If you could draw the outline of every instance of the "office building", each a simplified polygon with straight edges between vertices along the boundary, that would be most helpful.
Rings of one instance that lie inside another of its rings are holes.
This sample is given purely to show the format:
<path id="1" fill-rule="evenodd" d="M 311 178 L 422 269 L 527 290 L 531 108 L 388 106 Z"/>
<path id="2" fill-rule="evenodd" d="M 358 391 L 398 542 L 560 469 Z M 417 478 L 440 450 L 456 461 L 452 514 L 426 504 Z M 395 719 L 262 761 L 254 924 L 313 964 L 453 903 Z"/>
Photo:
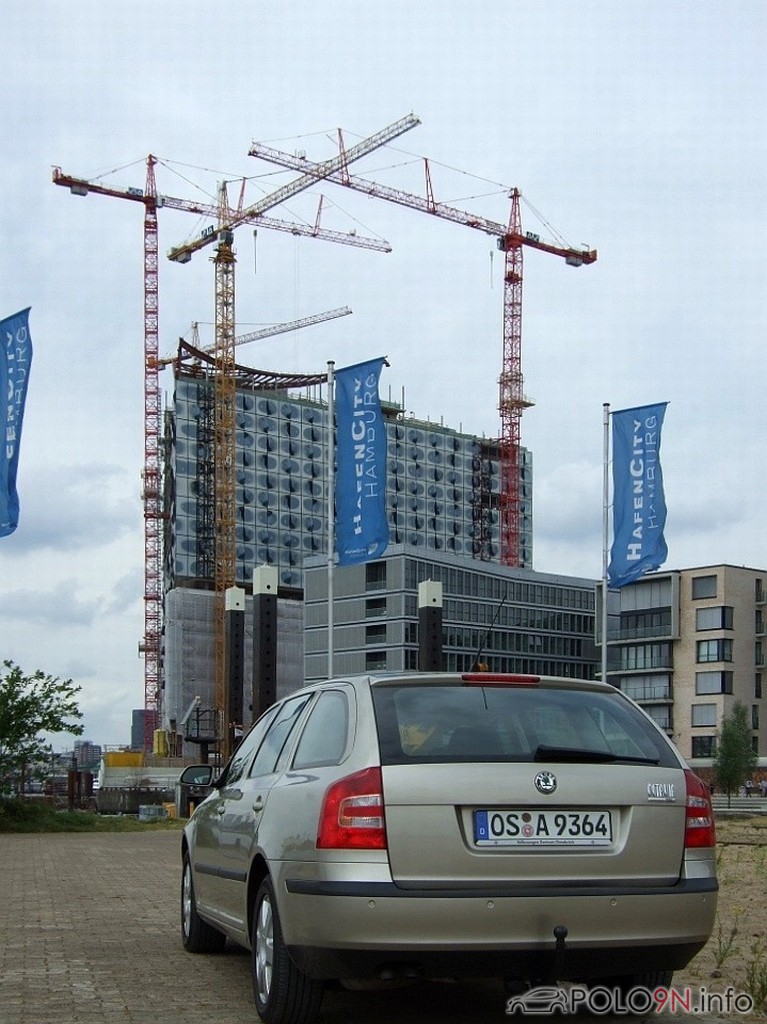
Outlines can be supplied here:
<path id="1" fill-rule="evenodd" d="M 443 651 L 445 670 L 468 671 L 480 660 L 493 671 L 594 678 L 598 667 L 594 641 L 596 581 L 473 562 L 444 552 L 415 552 L 404 545 L 391 545 L 382 559 L 333 571 L 334 672 L 342 674 L 384 670 L 400 671 L 418 669 L 419 636 L 418 591 L 420 583 L 430 580 L 442 583 Z M 327 677 L 328 568 L 316 559 L 305 565 L 305 668 L 308 681 Z"/>

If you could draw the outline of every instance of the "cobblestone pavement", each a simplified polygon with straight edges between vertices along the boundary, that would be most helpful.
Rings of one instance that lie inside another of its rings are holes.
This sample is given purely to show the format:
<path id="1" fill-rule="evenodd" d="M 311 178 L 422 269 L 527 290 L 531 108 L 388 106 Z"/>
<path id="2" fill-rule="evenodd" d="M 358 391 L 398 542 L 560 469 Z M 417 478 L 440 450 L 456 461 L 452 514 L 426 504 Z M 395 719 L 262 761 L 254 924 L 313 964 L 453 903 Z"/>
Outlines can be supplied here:
<path id="1" fill-rule="evenodd" d="M 233 946 L 220 956 L 192 956 L 182 949 L 178 926 L 178 898 L 180 867 L 180 833 L 167 831 L 105 834 L 0 835 L 0 1023 L 9 1024 L 252 1024 L 258 1020 L 253 1004 L 248 954 Z M 524 1018 L 504 1016 L 505 997 L 500 987 L 486 983 L 425 984 L 387 992 L 328 992 L 322 1005 L 321 1024 L 493 1024 Z M 713 1017 L 665 1014 L 663 1021 L 708 1023 Z M 598 1019 L 605 1024 L 620 1018 L 579 1014 L 574 1021 Z M 630 1020 L 659 1020 L 655 1015 Z"/>

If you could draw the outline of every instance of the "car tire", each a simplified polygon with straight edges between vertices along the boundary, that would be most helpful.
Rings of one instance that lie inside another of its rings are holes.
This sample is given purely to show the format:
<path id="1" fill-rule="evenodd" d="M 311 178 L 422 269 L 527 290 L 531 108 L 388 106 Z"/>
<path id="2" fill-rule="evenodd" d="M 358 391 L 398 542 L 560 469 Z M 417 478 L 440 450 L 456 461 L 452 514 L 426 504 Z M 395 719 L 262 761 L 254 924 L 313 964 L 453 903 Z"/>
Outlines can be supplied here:
<path id="1" fill-rule="evenodd" d="M 310 978 L 295 965 L 284 943 L 272 883 L 267 876 L 262 882 L 256 896 L 252 928 L 252 975 L 255 1004 L 260 1018 L 267 1024 L 312 1024 L 318 1014 L 324 990 L 323 982 Z"/>
<path id="2" fill-rule="evenodd" d="M 192 953 L 219 953 L 223 951 L 226 939 L 225 935 L 202 920 L 197 913 L 193 879 L 189 854 L 185 852 L 183 858 L 181 894 L 181 926 L 182 942 L 186 950 Z"/>

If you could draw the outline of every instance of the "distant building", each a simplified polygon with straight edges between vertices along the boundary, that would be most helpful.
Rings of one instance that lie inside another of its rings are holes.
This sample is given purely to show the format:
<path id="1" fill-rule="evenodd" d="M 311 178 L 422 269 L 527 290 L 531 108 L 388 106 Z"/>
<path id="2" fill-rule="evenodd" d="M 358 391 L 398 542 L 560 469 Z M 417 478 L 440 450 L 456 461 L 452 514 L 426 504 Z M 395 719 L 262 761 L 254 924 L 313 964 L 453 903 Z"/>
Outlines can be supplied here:
<path id="1" fill-rule="evenodd" d="M 692 766 L 709 767 L 716 750 L 717 729 L 737 701 L 749 708 L 753 745 L 763 765 L 767 767 L 767 711 L 763 696 L 763 676 L 765 664 L 765 618 L 767 571 L 723 564 L 651 574 L 610 594 L 608 617 L 608 680 L 637 701 L 671 737 Z"/>
<path id="2" fill-rule="evenodd" d="M 74 740 L 74 757 L 77 769 L 84 771 L 89 771 L 94 774 L 98 772 L 99 767 L 102 754 L 102 747 L 99 745 L 87 740 Z"/>
<path id="3" fill-rule="evenodd" d="M 131 725 L 131 735 L 130 746 L 132 750 L 144 750 L 147 735 L 151 736 L 153 730 L 155 726 L 155 712 L 142 709 L 134 709 L 132 712 Z"/>

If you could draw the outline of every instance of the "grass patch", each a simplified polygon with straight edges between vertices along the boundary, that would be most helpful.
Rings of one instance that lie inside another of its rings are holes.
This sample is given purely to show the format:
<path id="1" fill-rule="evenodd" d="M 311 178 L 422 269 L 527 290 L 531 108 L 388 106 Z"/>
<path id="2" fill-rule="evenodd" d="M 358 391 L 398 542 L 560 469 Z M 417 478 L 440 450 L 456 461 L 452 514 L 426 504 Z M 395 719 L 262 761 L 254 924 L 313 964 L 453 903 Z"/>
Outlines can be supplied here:
<path id="1" fill-rule="evenodd" d="M 45 804 L 28 802 L 16 799 L 0 799 L 0 833 L 98 832 L 122 832 L 178 830 L 184 826 L 184 821 L 177 819 L 165 819 L 142 823 L 137 818 L 128 816 L 105 816 L 86 811 L 59 811 Z"/>

